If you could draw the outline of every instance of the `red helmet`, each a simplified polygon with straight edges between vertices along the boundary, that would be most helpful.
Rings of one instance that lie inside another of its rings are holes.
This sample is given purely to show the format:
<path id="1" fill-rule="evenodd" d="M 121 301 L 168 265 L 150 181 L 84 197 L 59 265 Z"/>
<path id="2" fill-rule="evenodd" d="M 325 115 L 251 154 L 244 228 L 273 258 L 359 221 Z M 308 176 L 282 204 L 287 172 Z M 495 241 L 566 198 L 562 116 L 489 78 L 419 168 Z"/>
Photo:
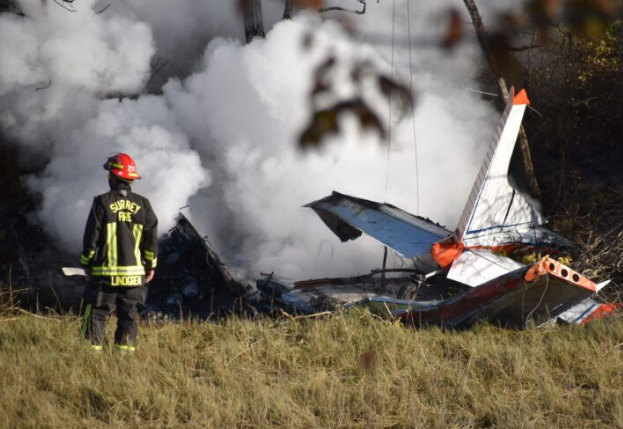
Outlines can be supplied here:
<path id="1" fill-rule="evenodd" d="M 137 173 L 135 161 L 128 155 L 124 153 L 117 153 L 109 158 L 103 166 L 104 169 L 109 171 L 116 176 L 122 179 L 131 180 L 139 179 L 142 177 Z"/>

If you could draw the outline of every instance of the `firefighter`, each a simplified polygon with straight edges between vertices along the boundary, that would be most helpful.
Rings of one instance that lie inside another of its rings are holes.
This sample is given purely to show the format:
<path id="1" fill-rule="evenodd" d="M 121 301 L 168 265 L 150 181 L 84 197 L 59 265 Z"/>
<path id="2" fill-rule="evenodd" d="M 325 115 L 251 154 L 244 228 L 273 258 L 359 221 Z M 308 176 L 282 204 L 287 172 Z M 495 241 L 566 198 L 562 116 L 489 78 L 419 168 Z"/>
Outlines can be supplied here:
<path id="1" fill-rule="evenodd" d="M 146 294 L 146 286 L 154 277 L 157 260 L 157 218 L 147 198 L 132 192 L 131 187 L 133 181 L 141 178 L 137 171 L 135 161 L 126 153 L 117 153 L 109 158 L 103 166 L 108 172 L 108 180 L 110 191 L 95 197 L 86 224 L 83 240 L 83 248 L 80 261 L 90 277 L 83 298 L 83 315 L 82 336 L 89 339 L 94 350 L 101 350 L 107 317 L 116 309 L 118 321 L 114 337 L 115 348 L 122 351 L 134 351 L 137 334 L 138 305 L 142 303 Z"/>

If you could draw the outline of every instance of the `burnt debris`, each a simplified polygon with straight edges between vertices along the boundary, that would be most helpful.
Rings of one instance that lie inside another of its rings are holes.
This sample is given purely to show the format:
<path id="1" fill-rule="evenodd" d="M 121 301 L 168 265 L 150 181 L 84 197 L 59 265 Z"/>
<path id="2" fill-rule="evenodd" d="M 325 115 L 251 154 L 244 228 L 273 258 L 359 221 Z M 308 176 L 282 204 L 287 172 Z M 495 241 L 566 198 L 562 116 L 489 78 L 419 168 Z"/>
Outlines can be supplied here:
<path id="1" fill-rule="evenodd" d="M 176 225 L 160 242 L 159 264 L 155 279 L 149 286 L 148 295 L 142 315 L 148 319 L 188 317 L 197 317 L 202 319 L 221 316 L 233 312 L 239 313 L 250 310 L 243 298 L 253 292 L 252 287 L 236 280 L 218 256 L 211 248 L 207 238 L 201 236 L 184 215 L 179 214 Z"/>

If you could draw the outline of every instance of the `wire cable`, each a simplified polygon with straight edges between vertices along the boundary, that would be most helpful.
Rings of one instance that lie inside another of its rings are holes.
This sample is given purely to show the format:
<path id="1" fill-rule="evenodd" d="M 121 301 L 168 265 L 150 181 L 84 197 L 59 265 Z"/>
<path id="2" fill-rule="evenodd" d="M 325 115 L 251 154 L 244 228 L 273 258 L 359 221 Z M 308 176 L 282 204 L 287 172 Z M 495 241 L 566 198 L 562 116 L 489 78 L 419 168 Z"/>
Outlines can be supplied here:
<path id="1" fill-rule="evenodd" d="M 546 273 L 545 278 L 545 286 L 540 298 L 538 302 L 534 308 L 529 312 L 523 321 L 524 327 L 525 327 L 532 317 L 532 315 L 540 306 L 545 296 L 548 289 L 549 283 L 549 277 Z"/>
<path id="2" fill-rule="evenodd" d="M 411 106 L 411 110 L 413 133 L 414 155 L 416 187 L 416 215 L 419 215 L 420 211 L 419 175 L 417 142 L 416 139 L 416 131 L 415 116 L 413 94 L 413 72 L 412 59 L 411 38 L 412 40 L 410 20 L 411 22 L 410 1 L 407 0 L 407 17 L 408 39 L 409 61 L 409 76 L 410 80 L 409 89 L 411 96 L 410 102 Z"/>
<path id="3" fill-rule="evenodd" d="M 387 196 L 388 188 L 389 174 L 390 154 L 391 146 L 392 124 L 392 91 L 389 92 L 388 101 L 389 114 L 388 121 L 388 146 L 387 153 L 386 170 L 385 193 Z M 395 0 L 393 0 L 392 5 L 392 38 L 391 61 L 391 80 L 394 81 L 394 62 L 395 40 Z"/>

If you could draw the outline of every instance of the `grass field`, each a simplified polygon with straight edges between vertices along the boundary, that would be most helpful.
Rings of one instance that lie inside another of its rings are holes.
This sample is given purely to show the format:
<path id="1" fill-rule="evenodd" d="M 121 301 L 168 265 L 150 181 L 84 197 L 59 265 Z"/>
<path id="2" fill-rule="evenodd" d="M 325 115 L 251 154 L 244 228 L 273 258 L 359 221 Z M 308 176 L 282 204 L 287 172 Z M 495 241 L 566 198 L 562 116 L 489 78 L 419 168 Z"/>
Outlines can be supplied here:
<path id="1" fill-rule="evenodd" d="M 362 310 L 311 319 L 252 320 L 233 318 L 217 323 L 185 322 L 178 324 L 140 326 L 138 351 L 130 355 L 119 354 L 108 343 L 102 352 L 95 352 L 78 337 L 79 321 L 75 316 L 44 318 L 26 314 L 0 317 L 0 428 L 156 428 L 160 427 L 217 428 L 378 428 L 604 428 L 623 427 L 623 319 L 583 326 L 512 331 L 484 325 L 464 332 L 446 332 L 433 328 L 417 330 L 378 319 Z"/>

